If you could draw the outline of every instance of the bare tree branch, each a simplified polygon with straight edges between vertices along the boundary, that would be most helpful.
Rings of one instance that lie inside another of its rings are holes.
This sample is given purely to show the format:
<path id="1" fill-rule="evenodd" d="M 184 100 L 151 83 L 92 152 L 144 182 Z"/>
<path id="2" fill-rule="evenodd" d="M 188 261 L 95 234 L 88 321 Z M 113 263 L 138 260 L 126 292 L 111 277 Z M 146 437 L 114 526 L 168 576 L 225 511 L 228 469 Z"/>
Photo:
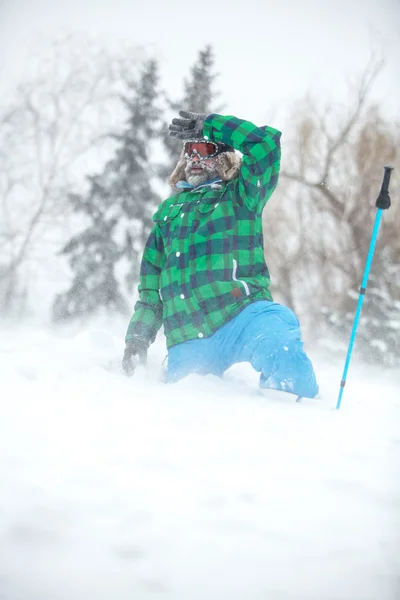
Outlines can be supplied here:
<path id="1" fill-rule="evenodd" d="M 79 170 L 79 161 L 83 158 L 90 156 L 95 147 L 106 139 L 101 135 L 100 120 L 102 114 L 118 112 L 111 109 L 121 89 L 120 73 L 123 61 L 117 56 L 111 56 L 94 43 L 89 48 L 85 40 L 83 47 L 72 38 L 54 43 L 49 58 L 38 61 L 36 76 L 17 87 L 14 102 L 0 111 L 0 179 L 0 246 L 2 251 L 0 261 L 0 305 L 11 307 L 13 294 L 17 289 L 19 273 L 43 235 L 52 228 L 61 229 L 70 209 L 61 191 L 70 185 Z M 82 179 L 85 172 L 81 169 Z"/>
<path id="2" fill-rule="evenodd" d="M 348 114 L 343 116 L 342 106 L 333 104 L 320 108 L 314 99 L 308 97 L 303 107 L 295 107 L 296 122 L 285 155 L 280 175 L 279 198 L 279 215 L 275 219 L 275 243 L 272 249 L 273 264 L 279 276 L 278 290 L 301 314 L 312 317 L 314 325 L 321 303 L 336 306 L 346 301 L 348 289 L 360 283 L 373 224 L 375 196 L 378 192 L 384 164 L 397 164 L 400 158 L 400 125 L 389 124 L 381 117 L 379 109 L 369 102 L 371 89 L 382 68 L 383 62 L 371 59 L 359 81 L 354 101 L 349 105 Z M 386 232 L 381 232 L 391 256 L 397 254 L 400 265 L 400 237 L 394 233 L 396 222 L 400 227 L 400 209 L 395 208 L 385 224 Z"/>
<path id="3" fill-rule="evenodd" d="M 335 139 L 331 140 L 325 161 L 325 167 L 320 184 L 328 182 L 334 156 L 338 150 L 347 140 L 353 128 L 359 120 L 361 112 L 364 107 L 370 91 L 375 80 L 382 69 L 383 65 L 383 61 L 375 62 L 375 60 L 371 60 L 362 76 L 356 103 L 348 119 L 344 124 Z"/>

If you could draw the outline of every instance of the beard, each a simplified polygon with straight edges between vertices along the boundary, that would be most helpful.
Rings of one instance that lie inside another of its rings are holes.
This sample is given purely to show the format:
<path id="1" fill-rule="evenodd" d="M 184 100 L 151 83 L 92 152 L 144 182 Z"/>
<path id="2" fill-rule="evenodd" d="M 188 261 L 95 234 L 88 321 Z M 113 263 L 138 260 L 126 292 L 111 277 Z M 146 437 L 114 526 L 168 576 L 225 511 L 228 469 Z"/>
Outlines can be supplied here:
<path id="1" fill-rule="evenodd" d="M 185 173 L 186 179 L 191 186 L 196 187 L 209 181 L 217 177 L 218 175 L 215 164 L 207 165 L 199 162 L 193 163 L 192 161 L 188 161 L 185 169 Z"/>

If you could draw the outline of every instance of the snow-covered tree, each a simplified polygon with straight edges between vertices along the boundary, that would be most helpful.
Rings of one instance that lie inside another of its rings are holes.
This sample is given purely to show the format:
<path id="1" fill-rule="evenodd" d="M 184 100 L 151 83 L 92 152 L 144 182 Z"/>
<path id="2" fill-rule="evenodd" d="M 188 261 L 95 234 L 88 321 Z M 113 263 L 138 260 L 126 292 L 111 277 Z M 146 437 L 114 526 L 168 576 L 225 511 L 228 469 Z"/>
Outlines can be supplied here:
<path id="1" fill-rule="evenodd" d="M 211 46 L 207 45 L 203 50 L 200 50 L 196 61 L 193 65 L 190 71 L 190 76 L 184 79 L 184 89 L 183 104 L 182 108 L 201 113 L 208 113 L 216 110 L 215 102 L 218 95 L 214 89 L 214 82 L 218 75 L 213 72 L 215 64 L 214 54 Z"/>
<path id="2" fill-rule="evenodd" d="M 389 367 L 400 367 L 400 271 L 398 267 L 398 256 L 394 262 L 391 249 L 382 254 L 387 258 L 388 262 L 384 273 L 379 272 L 379 265 L 373 266 L 369 278 L 355 341 L 354 352 L 365 361 Z M 325 307 L 323 311 L 331 329 L 344 342 L 348 343 L 353 325 L 356 308 L 359 297 L 359 289 L 353 288 L 348 293 L 347 298 L 343 298 L 341 306 L 336 310 L 330 310 Z M 385 278 L 385 274 L 390 276 Z"/>
<path id="3" fill-rule="evenodd" d="M 143 247 L 152 225 L 151 217 L 160 200 L 155 188 L 152 158 L 153 142 L 160 137 L 161 110 L 159 104 L 158 65 L 153 59 L 143 65 L 139 79 L 129 83 L 129 93 L 122 98 L 128 114 L 124 131 L 111 136 L 115 143 L 115 154 L 106 164 L 102 172 L 88 177 L 88 190 L 84 193 L 75 193 L 70 196 L 75 212 L 85 215 L 86 229 L 73 236 L 61 252 L 68 257 L 74 275 L 70 289 L 56 297 L 53 309 L 55 320 L 65 320 L 73 317 L 90 315 L 102 308 L 122 312 L 127 311 L 126 292 L 132 290 L 132 284 L 138 279 L 139 263 Z"/>
<path id="4" fill-rule="evenodd" d="M 14 88 L 2 90 L 0 103 L 0 316 L 22 316 L 35 307 L 40 293 L 36 286 L 50 288 L 48 282 L 58 278 L 59 270 L 53 256 L 68 236 L 71 223 L 71 208 L 66 199 L 66 190 L 83 179 L 85 165 L 94 160 L 102 161 L 109 142 L 100 136 L 106 123 L 112 122 L 119 107 L 117 96 L 121 91 L 122 74 L 129 58 L 131 69 L 136 67 L 142 54 L 139 48 L 125 48 L 125 52 L 107 50 L 97 42 L 75 34 L 52 41 L 44 40 L 33 48 L 26 66 L 24 79 Z"/>

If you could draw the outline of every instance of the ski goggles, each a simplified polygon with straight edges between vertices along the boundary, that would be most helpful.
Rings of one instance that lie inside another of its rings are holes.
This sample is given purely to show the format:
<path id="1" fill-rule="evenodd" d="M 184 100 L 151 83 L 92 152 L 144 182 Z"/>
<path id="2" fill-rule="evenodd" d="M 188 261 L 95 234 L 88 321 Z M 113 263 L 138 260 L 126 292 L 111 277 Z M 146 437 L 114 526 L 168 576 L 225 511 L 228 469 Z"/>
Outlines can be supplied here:
<path id="1" fill-rule="evenodd" d="M 197 155 L 201 161 L 209 158 L 213 158 L 222 152 L 233 151 L 233 148 L 224 144 L 220 144 L 209 141 L 189 141 L 184 144 L 183 152 L 184 150 L 184 156 L 186 159 L 190 159 Z"/>

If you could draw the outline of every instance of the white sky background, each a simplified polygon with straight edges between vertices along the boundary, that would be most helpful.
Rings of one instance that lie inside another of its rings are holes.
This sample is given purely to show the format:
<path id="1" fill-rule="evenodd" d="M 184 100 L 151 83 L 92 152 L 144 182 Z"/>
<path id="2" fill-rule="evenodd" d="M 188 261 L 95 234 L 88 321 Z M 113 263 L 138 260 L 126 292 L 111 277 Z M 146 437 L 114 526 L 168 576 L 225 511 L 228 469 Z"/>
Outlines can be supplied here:
<path id="1" fill-rule="evenodd" d="M 182 0 L 146 2 L 135 0 L 69 0 L 0 0 L 0 71 L 6 84 L 22 78 L 28 73 L 29 58 L 33 51 L 38 34 L 57 37 L 68 31 L 76 31 L 100 38 L 106 46 L 124 41 L 134 44 L 144 44 L 161 59 L 165 87 L 172 93 L 181 86 L 182 79 L 195 59 L 199 49 L 209 42 L 213 44 L 219 73 L 218 87 L 223 90 L 222 100 L 226 112 L 260 123 L 288 107 L 311 89 L 325 101 L 339 98 L 346 100 L 347 81 L 356 77 L 362 72 L 373 52 L 385 60 L 385 68 L 374 88 L 373 97 L 383 103 L 390 117 L 400 118 L 400 81 L 398 63 L 400 55 L 400 0 L 301 0 L 200 1 L 192 3 Z"/>

